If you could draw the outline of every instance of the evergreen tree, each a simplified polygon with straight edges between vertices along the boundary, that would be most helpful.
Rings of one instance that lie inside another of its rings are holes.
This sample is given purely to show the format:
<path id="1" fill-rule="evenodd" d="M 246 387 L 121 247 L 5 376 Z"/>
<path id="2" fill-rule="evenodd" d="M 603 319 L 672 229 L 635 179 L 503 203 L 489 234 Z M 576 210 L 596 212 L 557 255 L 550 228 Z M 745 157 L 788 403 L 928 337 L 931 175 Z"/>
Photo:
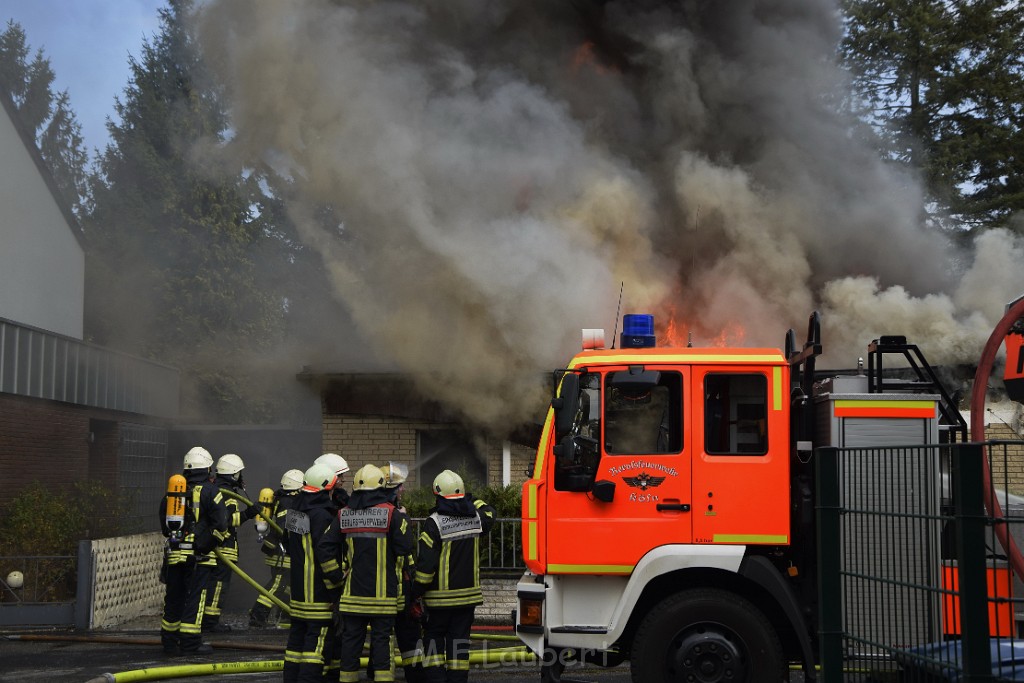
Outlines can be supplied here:
<path id="1" fill-rule="evenodd" d="M 1004 225 L 1012 212 L 1024 209 L 1021 175 L 1024 152 L 1021 109 L 1024 104 L 1024 16 L 1015 0 L 845 0 L 846 31 L 841 54 L 854 75 L 858 96 L 885 143 L 884 153 L 921 171 L 936 207 L 971 225 Z"/>
<path id="2" fill-rule="evenodd" d="M 222 144 L 228 123 L 217 86 L 210 82 L 189 24 L 192 0 L 171 0 L 161 12 L 161 32 L 143 45 L 141 59 L 130 59 L 131 81 L 115 108 L 121 122 L 108 124 L 111 140 L 98 162 L 98 172 L 92 179 L 93 204 L 86 225 L 91 244 L 87 275 L 87 324 L 90 337 L 100 343 L 167 362 L 183 370 L 183 394 L 189 416 L 235 422 L 267 420 L 270 401 L 265 392 L 252 390 L 247 361 L 274 344 L 281 326 L 282 305 L 263 289 L 254 260 L 268 234 L 257 208 L 261 199 L 258 184 L 253 174 L 224 173 L 208 156 Z"/>
<path id="3" fill-rule="evenodd" d="M 74 213 L 80 217 L 87 195 L 86 181 L 89 159 L 78 122 L 66 90 L 54 94 L 52 87 L 55 76 L 48 60 L 41 49 L 37 50 L 32 60 L 27 60 L 30 52 L 25 32 L 20 25 L 11 20 L 0 37 L 0 86 L 11 98 L 21 123 L 33 137 L 42 158 L 50 171 L 60 193 Z"/>

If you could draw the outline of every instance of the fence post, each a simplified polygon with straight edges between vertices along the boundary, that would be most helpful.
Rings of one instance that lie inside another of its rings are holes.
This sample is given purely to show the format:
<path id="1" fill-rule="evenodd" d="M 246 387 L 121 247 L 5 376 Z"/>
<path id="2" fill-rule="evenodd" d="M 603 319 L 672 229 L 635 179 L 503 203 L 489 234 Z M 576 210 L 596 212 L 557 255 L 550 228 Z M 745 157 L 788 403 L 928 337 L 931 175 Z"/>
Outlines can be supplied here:
<path id="1" fill-rule="evenodd" d="M 843 634 L 842 585 L 839 572 L 841 565 L 840 522 L 841 508 L 838 449 L 834 447 L 818 448 L 815 457 L 817 465 L 816 487 L 819 609 L 820 661 L 822 669 L 822 683 L 841 683 L 843 674 L 842 638 Z"/>
<path id="2" fill-rule="evenodd" d="M 952 478 L 954 485 L 954 501 L 959 599 L 959 615 L 964 668 L 964 683 L 980 683 L 994 680 L 989 642 L 986 544 L 988 519 L 984 505 L 984 487 L 982 446 L 978 444 L 955 445 L 952 454 Z"/>
<path id="3" fill-rule="evenodd" d="M 93 567 L 92 554 L 92 540 L 79 540 L 78 549 L 76 596 L 74 610 L 74 624 L 76 629 L 87 630 L 91 627 L 90 618 L 92 608 Z"/>

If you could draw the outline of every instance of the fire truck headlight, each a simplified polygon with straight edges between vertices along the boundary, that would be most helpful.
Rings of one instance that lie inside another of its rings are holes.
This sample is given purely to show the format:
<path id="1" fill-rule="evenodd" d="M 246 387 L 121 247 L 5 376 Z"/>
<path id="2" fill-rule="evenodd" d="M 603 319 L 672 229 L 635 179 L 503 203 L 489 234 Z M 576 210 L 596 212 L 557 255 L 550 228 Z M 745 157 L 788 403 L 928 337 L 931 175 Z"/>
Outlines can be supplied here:
<path id="1" fill-rule="evenodd" d="M 521 625 L 534 626 L 542 626 L 543 622 L 542 618 L 543 614 L 543 600 L 530 598 L 520 597 L 519 604 L 519 622 Z"/>

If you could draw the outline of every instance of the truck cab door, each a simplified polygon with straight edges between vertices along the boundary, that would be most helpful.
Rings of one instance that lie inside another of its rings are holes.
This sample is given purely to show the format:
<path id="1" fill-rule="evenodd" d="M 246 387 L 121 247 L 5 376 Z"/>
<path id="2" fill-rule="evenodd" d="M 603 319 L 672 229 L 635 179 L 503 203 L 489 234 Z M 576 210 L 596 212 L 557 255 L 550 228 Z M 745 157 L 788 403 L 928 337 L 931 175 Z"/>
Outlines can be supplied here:
<path id="1" fill-rule="evenodd" d="M 563 441 L 559 457 L 550 458 L 549 481 L 554 484 L 547 490 L 547 572 L 553 573 L 628 574 L 648 551 L 659 545 L 692 542 L 689 432 L 691 419 L 689 415 L 690 368 L 684 367 L 611 366 L 584 376 L 586 425 L 573 444 L 573 436 Z"/>

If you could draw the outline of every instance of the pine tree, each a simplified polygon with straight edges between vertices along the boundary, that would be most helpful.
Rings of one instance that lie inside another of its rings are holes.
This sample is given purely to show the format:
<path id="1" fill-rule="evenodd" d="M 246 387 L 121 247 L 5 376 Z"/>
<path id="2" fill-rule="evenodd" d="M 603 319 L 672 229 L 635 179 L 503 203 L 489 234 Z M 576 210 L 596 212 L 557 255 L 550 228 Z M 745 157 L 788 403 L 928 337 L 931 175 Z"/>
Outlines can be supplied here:
<path id="1" fill-rule="evenodd" d="M 840 52 L 854 75 L 857 96 L 885 143 L 885 154 L 922 172 L 934 205 L 970 226 L 1005 225 L 1012 212 L 1024 209 L 1024 189 L 1021 178 L 1024 161 L 1024 37 L 1024 15 L 1017 0 L 845 0 L 846 34 Z"/>
<path id="2" fill-rule="evenodd" d="M 87 327 L 94 341 L 166 362 L 182 369 L 186 410 L 194 416 L 235 422 L 266 419 L 269 402 L 265 392 L 251 391 L 244 361 L 274 343 L 281 325 L 281 302 L 264 290 L 253 260 L 267 234 L 258 212 L 259 188 L 252 174 L 226 173 L 206 156 L 223 142 L 227 124 L 218 86 L 210 82 L 188 22 L 192 0 L 171 0 L 161 12 L 162 32 L 143 45 L 141 59 L 130 59 L 131 81 L 115 108 L 120 121 L 107 124 L 112 140 L 98 161 L 98 173 L 92 178 L 93 204 L 86 226 L 91 244 L 87 275 Z"/>

